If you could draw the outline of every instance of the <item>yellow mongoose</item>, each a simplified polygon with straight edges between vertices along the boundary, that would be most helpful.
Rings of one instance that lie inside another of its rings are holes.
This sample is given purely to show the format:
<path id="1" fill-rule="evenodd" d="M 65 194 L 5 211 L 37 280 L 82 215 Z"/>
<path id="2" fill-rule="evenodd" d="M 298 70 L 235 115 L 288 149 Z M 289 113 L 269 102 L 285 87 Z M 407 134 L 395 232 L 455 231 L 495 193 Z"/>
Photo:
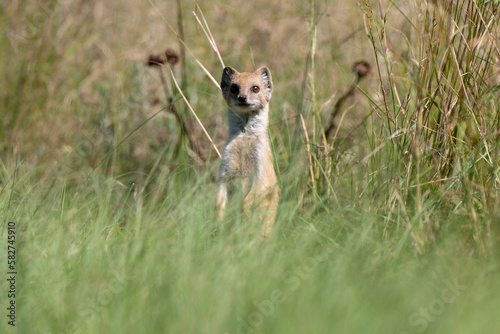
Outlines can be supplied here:
<path id="1" fill-rule="evenodd" d="M 265 222 L 262 232 L 264 238 L 270 235 L 277 211 L 279 196 L 279 189 L 273 163 L 268 133 L 269 113 L 269 103 L 273 89 L 273 85 L 270 70 L 266 67 L 262 67 L 252 73 L 245 72 L 241 73 L 230 67 L 226 67 L 223 71 L 221 83 L 222 94 L 228 106 L 227 118 L 229 126 L 229 134 L 223 149 L 220 170 L 220 188 L 217 196 L 218 212 L 219 220 L 223 217 L 225 206 L 237 182 L 244 197 L 243 206 L 245 212 L 250 213 L 257 210 L 257 216 Z"/>

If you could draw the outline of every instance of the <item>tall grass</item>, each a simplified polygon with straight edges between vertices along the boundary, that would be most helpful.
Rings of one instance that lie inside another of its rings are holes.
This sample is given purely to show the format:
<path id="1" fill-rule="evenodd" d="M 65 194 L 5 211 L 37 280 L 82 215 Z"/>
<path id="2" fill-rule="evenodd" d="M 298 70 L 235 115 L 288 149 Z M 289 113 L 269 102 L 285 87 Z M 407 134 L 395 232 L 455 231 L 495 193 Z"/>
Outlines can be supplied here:
<path id="1" fill-rule="evenodd" d="M 481 223 L 478 219 L 478 214 L 488 215 L 498 207 L 498 190 L 495 184 L 497 176 L 494 171 L 498 163 L 498 87 L 496 62 L 499 55 L 497 30 L 498 6 L 490 2 L 464 1 L 446 1 L 441 3 L 418 2 L 411 12 L 405 15 L 394 1 L 393 6 L 405 16 L 409 26 L 405 44 L 398 48 L 389 43 L 386 15 L 380 7 L 380 18 L 376 18 L 369 3 L 364 4 L 367 29 L 375 56 L 377 70 L 380 81 L 381 102 L 372 101 L 374 107 L 384 122 L 381 127 L 388 153 L 396 166 L 394 171 L 404 177 L 401 189 L 407 202 L 416 208 L 413 213 L 420 231 L 424 233 L 419 240 L 422 244 L 433 237 L 434 226 L 428 216 L 429 208 L 424 205 L 427 196 L 443 197 L 437 204 L 436 210 L 464 210 L 473 221 L 471 234 L 482 250 L 484 242 L 491 238 L 491 221 L 487 219 Z M 410 17 L 421 18 L 412 21 Z"/>
<path id="2" fill-rule="evenodd" d="M 193 1 L 141 2 L 127 0 L 118 5 L 97 1 L 80 2 L 62 1 L 8 3 L 0 8 L 1 45 L 10 51 L 0 54 L 1 92 L 0 155 L 0 249 L 6 249 L 6 222 L 17 222 L 18 295 L 17 332 L 28 333 L 492 333 L 498 328 L 499 272 L 499 88 L 498 4 L 494 1 L 384 1 L 355 3 L 318 1 L 272 2 L 258 0 L 237 5 L 210 0 L 199 9 Z M 271 68 L 275 85 L 271 107 L 270 133 L 282 194 L 275 230 L 268 242 L 260 242 L 260 222 L 245 216 L 238 207 L 228 208 L 227 220 L 216 221 L 215 199 L 218 158 L 210 141 L 221 149 L 227 132 L 220 92 L 207 73 L 218 79 L 222 62 L 243 71 L 264 63 Z M 148 57 L 175 48 L 182 36 L 186 60 L 162 68 L 147 66 Z M 14 331 L 5 321 L 0 325 L 2 333 Z M 186 101 L 207 132 L 200 128 Z"/>

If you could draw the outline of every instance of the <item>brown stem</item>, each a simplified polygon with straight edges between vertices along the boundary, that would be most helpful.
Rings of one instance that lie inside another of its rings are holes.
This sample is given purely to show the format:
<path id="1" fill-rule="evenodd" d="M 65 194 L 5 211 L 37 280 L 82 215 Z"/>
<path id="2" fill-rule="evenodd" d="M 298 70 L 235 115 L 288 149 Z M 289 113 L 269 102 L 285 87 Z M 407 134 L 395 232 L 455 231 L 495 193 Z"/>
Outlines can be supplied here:
<path id="1" fill-rule="evenodd" d="M 198 142 L 184 120 L 182 119 L 173 102 L 175 101 L 171 97 L 167 100 L 169 101 L 169 106 L 168 111 L 172 113 L 175 117 L 181 128 L 181 136 L 184 132 L 188 139 L 190 145 L 197 156 L 201 161 L 206 162 L 206 158 L 204 156 L 200 146 Z"/>
<path id="2" fill-rule="evenodd" d="M 325 134 L 325 138 L 327 138 L 328 139 L 332 131 L 336 128 L 335 117 L 338 113 L 339 114 L 342 109 L 341 108 L 345 101 L 354 94 L 356 88 L 361 79 L 362 78 L 358 76 L 355 82 L 351 84 L 349 88 L 335 103 L 330 114 L 330 119 L 328 124 L 325 128 L 324 132 Z"/>
<path id="3" fill-rule="evenodd" d="M 190 145 L 197 156 L 201 161 L 206 162 L 206 158 L 204 156 L 200 146 L 194 135 L 191 131 L 189 127 L 181 116 L 174 104 L 174 98 L 167 84 L 167 81 L 161 66 L 158 66 L 160 77 L 168 103 L 168 107 L 167 111 L 173 114 L 179 125 L 181 130 L 180 135 L 181 139 L 183 134 L 186 134 Z"/>

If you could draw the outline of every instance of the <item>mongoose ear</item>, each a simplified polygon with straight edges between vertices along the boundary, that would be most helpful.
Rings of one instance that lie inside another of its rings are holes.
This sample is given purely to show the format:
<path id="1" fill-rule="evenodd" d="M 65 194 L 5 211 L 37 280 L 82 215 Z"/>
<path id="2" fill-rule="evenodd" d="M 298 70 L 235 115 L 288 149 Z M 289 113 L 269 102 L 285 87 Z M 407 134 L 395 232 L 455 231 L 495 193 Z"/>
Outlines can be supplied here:
<path id="1" fill-rule="evenodd" d="M 221 82 L 221 89 L 224 93 L 224 91 L 228 86 L 232 80 L 232 78 L 237 72 L 236 70 L 231 67 L 228 66 L 223 69 L 222 77 Z"/>
<path id="2" fill-rule="evenodd" d="M 260 74 L 262 78 L 262 80 L 265 86 L 269 96 L 269 98 L 273 91 L 273 85 L 271 73 L 268 67 L 261 67 L 255 72 Z"/>

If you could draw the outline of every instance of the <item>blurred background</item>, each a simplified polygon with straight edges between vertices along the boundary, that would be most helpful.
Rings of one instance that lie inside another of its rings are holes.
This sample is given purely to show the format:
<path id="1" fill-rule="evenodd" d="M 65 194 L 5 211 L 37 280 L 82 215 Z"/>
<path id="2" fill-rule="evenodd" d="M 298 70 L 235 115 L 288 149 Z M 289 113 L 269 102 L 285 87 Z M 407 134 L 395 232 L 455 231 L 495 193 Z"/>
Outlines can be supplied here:
<path id="1" fill-rule="evenodd" d="M 8 0 L 0 3 L 0 217 L 17 223 L 18 278 L 18 319 L 22 333 L 494 333 L 498 330 L 500 211 L 500 96 L 498 0 L 429 1 L 365 0 L 190 1 Z M 221 222 L 216 221 L 215 204 L 219 159 L 208 137 L 221 149 L 227 136 L 226 109 L 218 87 L 223 64 L 211 44 L 214 40 L 224 64 L 246 72 L 264 65 L 270 68 L 275 86 L 270 107 L 270 137 L 282 194 L 274 235 L 266 244 L 259 241 L 261 222 L 251 221 L 235 205 Z M 0 248 L 6 249 L 6 229 L 0 229 Z M 206 130 L 205 134 L 182 96 L 184 95 Z"/>
<path id="2" fill-rule="evenodd" d="M 2 5 L 2 77 L 1 88 L 2 94 L 1 153 L 10 157 L 19 157 L 34 164 L 48 163 L 57 168 L 62 159 L 68 159 L 80 168 L 93 168 L 127 135 L 167 103 L 157 69 L 146 66 L 149 54 L 161 54 L 168 48 L 180 53 L 181 47 L 175 34 L 168 25 L 179 31 L 179 13 L 176 1 L 157 1 L 154 8 L 148 1 L 127 1 L 116 3 L 101 1 L 9 1 Z M 310 2 L 306 1 L 245 2 L 214 1 L 199 4 L 225 63 L 242 71 L 249 71 L 264 64 L 271 68 L 276 88 L 272 102 L 271 123 L 276 124 L 270 131 L 278 136 L 283 126 L 293 126 L 301 103 L 305 111 L 310 108 L 310 89 L 303 84 L 311 43 L 308 22 L 311 18 Z M 324 3 L 316 3 L 314 18 L 317 22 L 316 69 L 316 89 L 322 113 L 326 114 L 336 95 L 353 81 L 352 66 L 356 60 L 373 60 L 373 53 L 366 35 L 362 10 L 356 2 Z M 196 9 L 196 1 L 182 1 L 181 17 L 185 42 L 194 55 L 187 53 L 184 64 L 178 63 L 174 69 L 192 106 L 221 149 L 225 134 L 225 108 L 219 92 L 197 64 L 194 56 L 206 67 L 216 80 L 220 80 L 222 67 L 193 14 Z M 176 145 L 179 128 L 174 116 L 166 111 L 148 122 L 124 142 L 120 150 L 125 153 L 128 161 L 120 161 L 113 166 L 120 169 L 121 164 L 128 164 L 125 169 L 136 169 L 154 154 L 159 145 Z M 359 100 L 346 117 L 347 127 L 355 125 L 365 112 L 365 98 Z M 179 95 L 174 89 L 176 106 L 190 123 L 193 119 Z M 194 122 L 193 130 L 204 148 L 211 146 Z M 398 29 L 409 29 L 397 14 L 390 18 Z M 364 87 L 377 86 L 376 80 L 368 79 Z M 168 69 L 165 74 L 170 82 Z M 390 31 L 397 37 L 397 31 Z"/>

